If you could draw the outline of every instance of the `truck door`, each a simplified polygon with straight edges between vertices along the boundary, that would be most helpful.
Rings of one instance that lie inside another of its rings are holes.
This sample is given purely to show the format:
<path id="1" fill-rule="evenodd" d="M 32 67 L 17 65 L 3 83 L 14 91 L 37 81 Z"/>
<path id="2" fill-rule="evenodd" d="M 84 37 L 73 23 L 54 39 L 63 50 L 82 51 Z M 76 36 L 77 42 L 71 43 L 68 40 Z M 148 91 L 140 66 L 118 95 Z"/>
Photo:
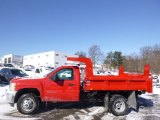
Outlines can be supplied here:
<path id="1" fill-rule="evenodd" d="M 75 68 L 64 68 L 59 70 L 51 76 L 50 75 L 50 79 L 49 79 L 47 84 L 46 85 L 46 92 L 47 90 L 50 94 L 50 100 L 55 101 L 79 101 L 80 87 L 78 83 L 77 85 L 77 80 L 78 82 L 80 81 L 76 79 L 79 78 L 75 76 L 77 76 L 75 72 L 77 71 L 73 69 Z"/>

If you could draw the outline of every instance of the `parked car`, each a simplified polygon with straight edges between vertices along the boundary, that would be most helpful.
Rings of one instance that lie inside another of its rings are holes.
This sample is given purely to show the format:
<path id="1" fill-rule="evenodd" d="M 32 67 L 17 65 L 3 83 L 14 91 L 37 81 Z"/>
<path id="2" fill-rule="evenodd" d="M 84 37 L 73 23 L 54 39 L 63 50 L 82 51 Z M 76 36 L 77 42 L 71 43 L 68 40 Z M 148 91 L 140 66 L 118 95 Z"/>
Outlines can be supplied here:
<path id="1" fill-rule="evenodd" d="M 2 68 L 0 69 L 0 74 L 2 79 L 3 78 L 1 82 L 5 79 L 7 81 L 9 82 L 12 79 L 17 77 L 25 77 L 25 76 L 29 76 L 21 70 L 16 68 Z M 4 78 L 3 78 L 4 77 Z"/>
<path id="2" fill-rule="evenodd" d="M 28 69 L 23 71 L 25 72 L 31 77 L 43 77 L 47 74 L 53 70 L 49 69 L 45 68 L 47 67 L 38 67 L 36 68 L 35 66 L 35 69 L 29 70 Z"/>
<path id="3" fill-rule="evenodd" d="M 4 76 L 0 75 L 0 83 L 4 82 L 8 82 L 7 81 Z"/>
<path id="4" fill-rule="evenodd" d="M 26 71 L 31 71 L 36 68 L 32 65 L 26 65 L 22 68 Z"/>
<path id="5" fill-rule="evenodd" d="M 4 64 L 4 67 L 14 67 L 14 65 L 10 64 Z"/>

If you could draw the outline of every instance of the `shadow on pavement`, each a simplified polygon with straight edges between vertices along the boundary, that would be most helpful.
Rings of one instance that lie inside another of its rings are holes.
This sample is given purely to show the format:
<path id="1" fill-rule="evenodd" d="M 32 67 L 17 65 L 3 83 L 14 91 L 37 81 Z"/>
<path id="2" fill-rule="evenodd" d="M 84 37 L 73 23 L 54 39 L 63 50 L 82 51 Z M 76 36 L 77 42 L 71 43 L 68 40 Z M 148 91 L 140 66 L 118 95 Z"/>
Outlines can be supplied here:
<path id="1" fill-rule="evenodd" d="M 139 109 L 145 107 L 153 107 L 153 103 L 152 99 L 147 99 L 142 97 L 138 97 L 137 102 L 137 109 L 130 108 L 128 115 L 133 109 L 133 111 L 138 112 L 139 112 Z"/>
<path id="2" fill-rule="evenodd" d="M 104 104 L 102 100 L 98 102 L 96 101 L 97 102 L 93 101 L 95 102 L 87 101 L 82 101 L 75 103 L 49 103 L 47 104 L 43 103 L 40 108 L 37 114 L 42 114 L 46 112 L 51 111 L 55 109 L 59 109 L 57 110 L 64 109 L 85 109 L 93 107 L 100 107 L 104 106 Z M 153 101 L 151 99 L 147 99 L 142 97 L 138 97 L 137 104 L 137 109 L 130 108 L 128 112 L 128 115 L 133 109 L 133 111 L 138 112 L 139 112 L 139 109 L 145 107 L 153 107 Z"/>
<path id="3" fill-rule="evenodd" d="M 35 115 L 25 115 L 18 112 L 18 110 L 12 111 L 12 112 L 5 115 L 9 116 L 17 117 L 21 118 L 23 117 L 23 118 L 42 117 L 47 117 L 49 114 L 49 116 L 54 114 L 55 116 L 55 113 L 57 117 L 57 114 L 61 114 L 59 117 L 62 117 L 62 114 L 64 115 L 67 114 L 73 114 L 73 112 L 75 112 L 79 110 L 84 109 L 91 108 L 97 106 L 103 106 L 103 102 L 96 102 L 86 101 L 82 101 L 80 102 L 75 102 L 77 103 L 72 102 L 58 103 L 42 103 L 41 102 L 40 107 L 39 109 Z"/>
<path id="4" fill-rule="evenodd" d="M 42 103 L 40 108 L 37 114 L 42 114 L 42 113 L 50 111 L 54 109 L 85 109 L 97 106 L 103 106 L 103 102 L 96 102 L 86 101 L 82 101 L 80 102 L 74 102 L 76 103 L 72 102 L 60 103 L 49 103 L 45 104 L 47 103 Z"/>

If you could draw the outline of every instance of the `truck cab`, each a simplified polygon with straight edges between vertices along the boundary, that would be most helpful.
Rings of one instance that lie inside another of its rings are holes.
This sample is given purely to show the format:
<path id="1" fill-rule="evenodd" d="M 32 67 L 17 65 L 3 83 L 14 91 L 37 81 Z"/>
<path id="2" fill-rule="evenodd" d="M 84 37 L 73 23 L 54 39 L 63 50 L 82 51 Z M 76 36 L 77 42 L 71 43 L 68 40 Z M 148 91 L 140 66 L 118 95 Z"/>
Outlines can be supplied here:
<path id="1" fill-rule="evenodd" d="M 80 75 L 79 68 L 75 66 L 65 66 L 61 67 L 48 74 L 44 79 L 44 97 L 41 97 L 45 100 L 43 101 L 60 101 L 58 102 L 65 101 L 79 101 L 80 87 Z"/>

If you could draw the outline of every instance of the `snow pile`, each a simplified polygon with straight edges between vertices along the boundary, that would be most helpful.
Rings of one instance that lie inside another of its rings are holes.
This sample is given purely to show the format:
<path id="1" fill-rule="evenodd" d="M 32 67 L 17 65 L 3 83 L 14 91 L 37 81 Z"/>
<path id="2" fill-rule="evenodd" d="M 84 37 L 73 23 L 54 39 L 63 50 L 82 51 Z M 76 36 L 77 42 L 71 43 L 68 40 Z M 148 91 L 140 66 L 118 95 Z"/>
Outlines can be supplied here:
<path id="1" fill-rule="evenodd" d="M 6 97 L 6 93 L 9 89 L 9 85 L 5 85 L 7 86 L 1 86 L 0 89 L 0 104 L 5 103 L 7 103 Z"/>
<path id="2" fill-rule="evenodd" d="M 153 88 L 153 94 L 160 94 L 160 88 L 157 88 L 155 85 Z"/>

